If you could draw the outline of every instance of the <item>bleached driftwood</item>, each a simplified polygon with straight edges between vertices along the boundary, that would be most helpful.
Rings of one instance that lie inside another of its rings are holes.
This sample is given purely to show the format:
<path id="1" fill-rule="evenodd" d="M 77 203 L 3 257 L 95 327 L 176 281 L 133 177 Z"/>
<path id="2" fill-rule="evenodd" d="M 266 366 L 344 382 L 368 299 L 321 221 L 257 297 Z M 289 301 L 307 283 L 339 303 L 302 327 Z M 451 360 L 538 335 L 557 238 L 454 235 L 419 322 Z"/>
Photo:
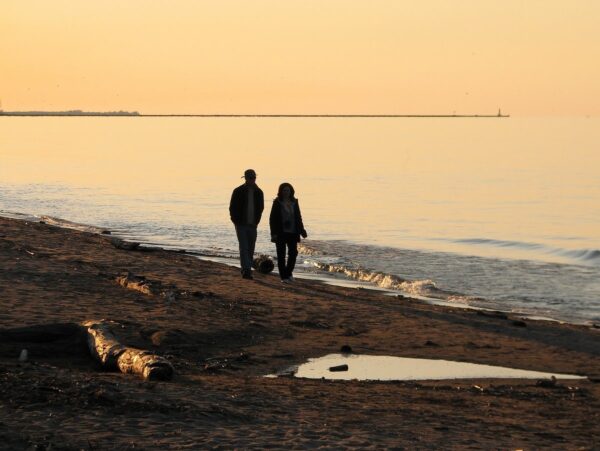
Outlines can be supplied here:
<path id="1" fill-rule="evenodd" d="M 110 321 L 100 320 L 98 321 L 88 321 L 82 324 L 87 330 L 87 341 L 91 353 L 106 369 L 113 370 L 117 369 L 124 373 L 138 374 L 147 380 L 170 380 L 174 374 L 174 370 L 170 362 L 166 359 L 151 353 L 147 351 L 125 346 L 119 342 L 110 329 Z"/>

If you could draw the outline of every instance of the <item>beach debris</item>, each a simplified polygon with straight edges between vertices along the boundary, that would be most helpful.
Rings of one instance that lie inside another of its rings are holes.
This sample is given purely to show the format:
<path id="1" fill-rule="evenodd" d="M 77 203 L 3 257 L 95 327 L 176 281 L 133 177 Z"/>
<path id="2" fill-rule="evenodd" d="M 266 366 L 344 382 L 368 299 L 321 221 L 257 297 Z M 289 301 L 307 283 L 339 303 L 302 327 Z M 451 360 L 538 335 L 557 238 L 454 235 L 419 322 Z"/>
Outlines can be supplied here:
<path id="1" fill-rule="evenodd" d="M 144 294 L 162 296 L 168 302 L 172 302 L 181 296 L 188 295 L 188 293 L 180 290 L 173 285 L 164 285 L 159 281 L 153 281 L 149 280 L 144 276 L 135 275 L 129 272 L 127 272 L 116 277 L 117 283 L 123 287 L 131 290 L 138 291 Z"/>
<path id="2" fill-rule="evenodd" d="M 527 327 L 527 323 L 521 320 L 515 320 L 512 322 L 513 326 L 518 327 Z"/>
<path id="3" fill-rule="evenodd" d="M 116 278 L 116 280 L 119 284 L 125 288 L 144 293 L 149 295 L 154 294 L 159 294 L 153 288 L 151 283 L 143 276 L 137 276 L 131 273 L 127 272 L 126 274 L 121 275 Z"/>
<path id="4" fill-rule="evenodd" d="M 119 325 L 113 322 L 105 320 L 84 321 L 83 325 L 87 330 L 87 339 L 90 352 L 106 369 L 113 370 L 117 369 L 124 373 L 141 375 L 146 380 L 169 380 L 173 378 L 174 371 L 173 367 L 167 359 L 147 351 L 126 346 L 120 343 L 110 329 Z"/>
<path id="5" fill-rule="evenodd" d="M 28 353 L 27 349 L 22 349 L 19 356 L 18 361 L 21 362 L 26 362 L 28 358 Z"/>
<path id="6" fill-rule="evenodd" d="M 349 368 L 347 364 L 343 364 L 341 365 L 340 365 L 329 367 L 329 371 L 332 372 L 343 372 L 348 371 Z"/>
<path id="7" fill-rule="evenodd" d="M 252 267 L 259 272 L 263 274 L 267 274 L 273 271 L 274 267 L 274 263 L 270 256 L 263 254 L 253 260 Z"/>
<path id="8" fill-rule="evenodd" d="M 437 347 L 441 346 L 440 345 L 430 340 L 428 340 L 425 342 L 425 346 Z"/>
<path id="9" fill-rule="evenodd" d="M 349 354 L 353 353 L 353 352 L 352 348 L 348 345 L 343 345 L 342 347 L 341 345 L 340 352 L 343 354 Z"/>
<path id="10" fill-rule="evenodd" d="M 129 242 L 119 238 L 114 237 L 110 239 L 111 244 L 117 249 L 130 251 L 135 250 L 140 246 L 140 242 Z"/>

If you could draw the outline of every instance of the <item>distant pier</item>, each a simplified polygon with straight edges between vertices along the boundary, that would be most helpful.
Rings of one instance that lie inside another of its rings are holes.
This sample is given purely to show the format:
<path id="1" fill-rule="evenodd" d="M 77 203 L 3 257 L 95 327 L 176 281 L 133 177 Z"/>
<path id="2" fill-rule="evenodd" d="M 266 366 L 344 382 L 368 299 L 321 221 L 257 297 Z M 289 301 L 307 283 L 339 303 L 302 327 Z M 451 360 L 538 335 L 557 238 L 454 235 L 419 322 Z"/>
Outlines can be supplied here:
<path id="1" fill-rule="evenodd" d="M 64 117 L 188 117 L 211 118 L 507 118 L 511 115 L 502 114 L 499 110 L 498 114 L 217 114 L 179 114 L 175 113 L 171 114 L 142 114 L 138 112 L 116 111 L 118 112 L 88 112 L 77 110 L 73 111 L 59 111 L 55 112 L 47 111 L 0 111 L 0 116 L 14 116 L 37 117 L 55 116 Z"/>

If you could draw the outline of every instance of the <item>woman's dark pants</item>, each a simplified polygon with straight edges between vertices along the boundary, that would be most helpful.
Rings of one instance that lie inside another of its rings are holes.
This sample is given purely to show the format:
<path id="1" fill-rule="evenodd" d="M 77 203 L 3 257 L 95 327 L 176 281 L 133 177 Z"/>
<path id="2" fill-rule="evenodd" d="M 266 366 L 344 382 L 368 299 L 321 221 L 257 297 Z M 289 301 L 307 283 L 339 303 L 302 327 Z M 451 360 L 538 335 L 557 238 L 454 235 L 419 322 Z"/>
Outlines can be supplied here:
<path id="1" fill-rule="evenodd" d="M 292 275 L 295 265 L 298 253 L 297 249 L 298 237 L 296 234 L 283 233 L 280 237 L 277 238 L 276 243 L 278 266 L 279 273 L 282 280 L 288 278 Z M 288 251 L 287 265 L 286 263 L 286 246 Z"/>

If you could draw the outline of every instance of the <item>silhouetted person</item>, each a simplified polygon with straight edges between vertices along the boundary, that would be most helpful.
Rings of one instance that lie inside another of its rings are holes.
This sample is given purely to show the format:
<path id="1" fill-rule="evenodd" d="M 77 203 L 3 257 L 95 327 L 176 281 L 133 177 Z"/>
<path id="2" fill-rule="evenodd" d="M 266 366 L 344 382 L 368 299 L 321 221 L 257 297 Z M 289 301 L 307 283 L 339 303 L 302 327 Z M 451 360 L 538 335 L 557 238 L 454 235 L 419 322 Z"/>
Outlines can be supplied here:
<path id="1" fill-rule="evenodd" d="M 231 220 L 234 223 L 239 244 L 240 260 L 242 276 L 246 279 L 252 279 L 251 270 L 257 234 L 257 227 L 261 219 L 262 213 L 264 209 L 264 198 L 262 190 L 256 184 L 256 172 L 252 169 L 247 169 L 244 174 L 245 182 L 244 184 L 234 189 L 232 194 L 229 208 Z"/>
<path id="2" fill-rule="evenodd" d="M 298 252 L 297 245 L 300 240 L 300 236 L 306 239 L 307 233 L 304 227 L 298 201 L 294 196 L 295 192 L 291 184 L 287 183 L 282 183 L 279 187 L 277 197 L 273 202 L 270 218 L 271 241 L 275 243 L 277 252 L 278 266 L 280 276 L 283 283 L 288 283 L 293 281 L 293 272 L 295 265 Z M 286 264 L 286 247 L 288 256 Z"/>

